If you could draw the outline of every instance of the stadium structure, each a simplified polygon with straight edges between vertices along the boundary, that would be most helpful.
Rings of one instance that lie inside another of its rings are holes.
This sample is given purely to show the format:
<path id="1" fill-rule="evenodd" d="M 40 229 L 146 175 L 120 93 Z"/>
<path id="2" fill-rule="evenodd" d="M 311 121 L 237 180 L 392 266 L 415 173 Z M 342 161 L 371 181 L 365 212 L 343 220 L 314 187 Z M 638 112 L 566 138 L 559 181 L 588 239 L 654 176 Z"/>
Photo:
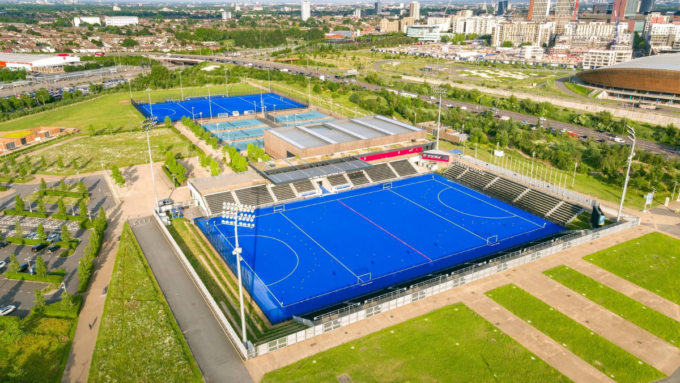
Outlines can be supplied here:
<path id="1" fill-rule="evenodd" d="M 628 101 L 644 103 L 655 103 L 672 105 L 680 102 L 680 54 L 666 54 L 645 57 L 601 68 L 579 72 L 576 76 L 592 88 L 605 90 L 606 96 Z"/>
<path id="2" fill-rule="evenodd" d="M 203 215 L 194 221 L 214 249 L 237 274 L 237 260 L 234 254 L 236 231 L 223 218 L 225 208 L 233 204 L 255 206 L 253 227 L 238 228 L 238 237 L 243 259 L 241 269 L 247 294 L 272 325 L 293 319 L 312 325 L 357 307 L 366 307 L 383 295 L 410 289 L 431 278 L 452 278 L 462 270 L 490 264 L 526 248 L 551 244 L 563 237 L 575 234 L 566 227 L 579 215 L 590 211 L 591 207 L 551 192 L 549 185 L 542 187 L 521 182 L 515 178 L 465 162 L 460 155 L 435 149 L 424 130 L 383 116 L 336 119 L 302 110 L 308 120 L 298 120 L 298 115 L 266 115 L 262 120 L 273 126 L 263 130 L 264 148 L 275 159 L 251 164 L 248 172 L 191 180 L 188 186 Z"/>

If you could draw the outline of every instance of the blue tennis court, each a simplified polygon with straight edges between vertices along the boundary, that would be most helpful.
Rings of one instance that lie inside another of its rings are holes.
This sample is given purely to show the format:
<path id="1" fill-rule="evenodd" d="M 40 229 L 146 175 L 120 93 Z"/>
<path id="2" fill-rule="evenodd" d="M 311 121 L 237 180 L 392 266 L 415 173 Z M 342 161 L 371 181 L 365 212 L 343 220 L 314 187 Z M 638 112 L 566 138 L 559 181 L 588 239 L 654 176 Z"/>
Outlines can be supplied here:
<path id="1" fill-rule="evenodd" d="M 245 120 L 231 121 L 212 123 L 202 125 L 205 130 L 210 132 L 214 132 L 228 130 L 237 129 L 241 129 L 249 127 L 262 126 L 267 126 L 266 124 L 256 119 L 247 119 Z"/>
<path id="2" fill-rule="evenodd" d="M 271 128 L 267 126 L 266 128 L 253 128 L 249 129 L 228 131 L 224 132 L 220 132 L 212 133 L 212 135 L 217 137 L 221 141 L 241 140 L 242 139 L 262 137 L 264 135 L 264 131 Z"/>
<path id="3" fill-rule="evenodd" d="M 197 118 L 215 118 L 221 116 L 230 116 L 259 113 L 264 109 L 270 111 L 282 110 L 306 107 L 302 104 L 274 93 L 266 93 L 261 95 L 259 94 L 227 97 L 223 95 L 187 98 L 183 101 L 158 103 L 154 104 L 136 104 L 137 109 L 146 117 L 156 116 L 162 122 L 167 116 L 172 121 L 179 121 L 182 117 Z"/>
<path id="4" fill-rule="evenodd" d="M 282 208 L 266 208 L 256 211 L 255 229 L 238 229 L 244 264 L 242 268 L 245 286 L 273 324 L 340 303 L 445 269 L 466 263 L 530 241 L 558 233 L 564 228 L 437 175 L 430 174 L 394 182 L 389 189 L 379 185 L 287 204 Z M 221 224 L 221 217 L 196 221 L 234 271 L 234 227 Z"/>
<path id="5" fill-rule="evenodd" d="M 302 121 L 316 119 L 320 119 L 326 117 L 330 117 L 325 114 L 318 112 L 305 112 L 307 113 L 302 113 L 286 115 L 276 117 L 276 123 L 285 123 L 298 121 Z"/>

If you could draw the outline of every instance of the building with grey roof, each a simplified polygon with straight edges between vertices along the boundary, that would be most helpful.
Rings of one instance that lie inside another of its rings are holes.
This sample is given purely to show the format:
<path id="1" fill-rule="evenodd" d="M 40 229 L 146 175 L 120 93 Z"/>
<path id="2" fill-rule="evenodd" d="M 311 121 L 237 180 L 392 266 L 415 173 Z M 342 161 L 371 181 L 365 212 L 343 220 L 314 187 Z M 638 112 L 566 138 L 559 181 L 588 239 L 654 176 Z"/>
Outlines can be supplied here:
<path id="1" fill-rule="evenodd" d="M 383 116 L 368 116 L 358 118 L 328 122 L 270 129 L 264 132 L 265 146 L 265 151 L 274 158 L 287 158 L 294 157 L 305 158 L 315 156 L 320 156 L 343 152 L 393 144 L 426 138 L 426 131 L 411 125 Z"/>

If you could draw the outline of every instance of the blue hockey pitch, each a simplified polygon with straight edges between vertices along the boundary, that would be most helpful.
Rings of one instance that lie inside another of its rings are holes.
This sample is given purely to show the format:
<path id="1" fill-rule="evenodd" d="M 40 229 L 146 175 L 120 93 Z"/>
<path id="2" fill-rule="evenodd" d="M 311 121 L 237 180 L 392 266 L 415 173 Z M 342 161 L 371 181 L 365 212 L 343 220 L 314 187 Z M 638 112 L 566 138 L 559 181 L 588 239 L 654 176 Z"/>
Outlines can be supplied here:
<path id="1" fill-rule="evenodd" d="M 512 247 L 560 232 L 564 228 L 440 176 L 431 174 L 394 182 L 391 188 L 385 189 L 379 185 L 286 204 L 284 210 L 266 208 L 256 211 L 255 229 L 239 228 L 239 243 L 242 248 L 244 284 L 271 322 L 275 323 L 308 313 L 448 268 L 466 263 Z M 235 258 L 232 254 L 235 242 L 233 226 L 225 225 L 217 218 L 196 221 L 235 272 Z"/>
<path id="2" fill-rule="evenodd" d="M 207 96 L 188 98 L 183 101 L 158 103 L 154 104 L 138 104 L 138 110 L 146 117 L 156 116 L 159 121 L 163 121 L 167 116 L 172 121 L 179 121 L 182 117 L 197 118 L 215 118 L 222 114 L 229 114 L 231 117 L 235 111 L 242 115 L 247 111 L 254 113 L 258 113 L 262 112 L 263 105 L 267 112 L 297 108 L 304 108 L 305 105 L 273 93 L 226 97 L 223 95 L 213 96 L 209 98 Z"/>

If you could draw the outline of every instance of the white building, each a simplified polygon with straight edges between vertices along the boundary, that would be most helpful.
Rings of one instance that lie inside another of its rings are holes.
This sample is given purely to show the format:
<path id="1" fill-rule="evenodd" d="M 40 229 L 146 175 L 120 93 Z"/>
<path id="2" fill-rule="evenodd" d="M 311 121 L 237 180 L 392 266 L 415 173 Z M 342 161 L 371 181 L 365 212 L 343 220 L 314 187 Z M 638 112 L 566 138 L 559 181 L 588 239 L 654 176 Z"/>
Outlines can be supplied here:
<path id="1" fill-rule="evenodd" d="M 311 14 L 311 8 L 310 1 L 308 0 L 302 0 L 301 5 L 301 20 L 306 21 L 310 18 Z"/>
<path id="2" fill-rule="evenodd" d="M 491 45 L 497 47 L 502 45 L 506 41 L 512 42 L 514 46 L 519 46 L 525 43 L 531 43 L 532 45 L 541 46 L 550 42 L 553 34 L 555 33 L 555 23 L 519 22 L 515 23 L 509 22 L 500 23 L 493 29 Z"/>
<path id="3" fill-rule="evenodd" d="M 501 22 L 506 20 L 501 17 L 490 16 L 483 16 L 464 18 L 460 18 L 454 19 L 453 29 L 453 33 L 460 34 L 469 34 L 484 35 L 491 34 L 494 27 L 498 25 Z"/>
<path id="4" fill-rule="evenodd" d="M 439 25 L 441 30 L 441 32 L 446 32 L 451 29 L 451 18 L 449 17 L 429 17 L 427 20 L 427 25 Z"/>
<path id="5" fill-rule="evenodd" d="M 137 16 L 104 16 L 104 24 L 107 26 L 119 26 L 119 27 L 131 25 L 138 25 L 139 21 Z"/>
<path id="6" fill-rule="evenodd" d="M 63 72 L 63 67 L 71 64 L 80 62 L 80 58 L 68 55 L 64 56 L 44 55 L 35 55 L 4 53 L 0 53 L 0 67 L 4 67 L 13 70 L 22 70 L 45 73 Z"/>
<path id="7" fill-rule="evenodd" d="M 354 12 L 354 17 L 358 19 L 362 18 L 361 17 L 361 9 L 356 9 Z"/>
<path id="8" fill-rule="evenodd" d="M 222 20 L 228 20 L 232 18 L 232 16 L 231 12 L 225 11 L 223 11 L 222 14 Z"/>
<path id="9" fill-rule="evenodd" d="M 584 68 L 594 69 L 628 61 L 632 59 L 632 50 L 589 50 L 583 57 L 583 62 L 582 64 Z"/>
<path id="10" fill-rule="evenodd" d="M 411 17 L 415 19 L 415 20 L 419 20 L 420 18 L 420 3 L 416 1 L 409 3 L 409 17 Z"/>
<path id="11" fill-rule="evenodd" d="M 74 17 L 73 21 L 74 27 L 78 27 L 82 24 L 88 24 L 93 25 L 98 24 L 96 25 L 101 25 L 101 21 L 100 17 Z"/>
<path id="12" fill-rule="evenodd" d="M 680 52 L 680 24 L 652 24 L 645 37 L 648 49 L 653 53 L 670 52 Z"/>
<path id="13" fill-rule="evenodd" d="M 421 41 L 438 42 L 441 40 L 441 31 L 440 26 L 434 25 L 409 25 L 406 30 L 406 34 L 408 37 L 417 38 Z"/>

